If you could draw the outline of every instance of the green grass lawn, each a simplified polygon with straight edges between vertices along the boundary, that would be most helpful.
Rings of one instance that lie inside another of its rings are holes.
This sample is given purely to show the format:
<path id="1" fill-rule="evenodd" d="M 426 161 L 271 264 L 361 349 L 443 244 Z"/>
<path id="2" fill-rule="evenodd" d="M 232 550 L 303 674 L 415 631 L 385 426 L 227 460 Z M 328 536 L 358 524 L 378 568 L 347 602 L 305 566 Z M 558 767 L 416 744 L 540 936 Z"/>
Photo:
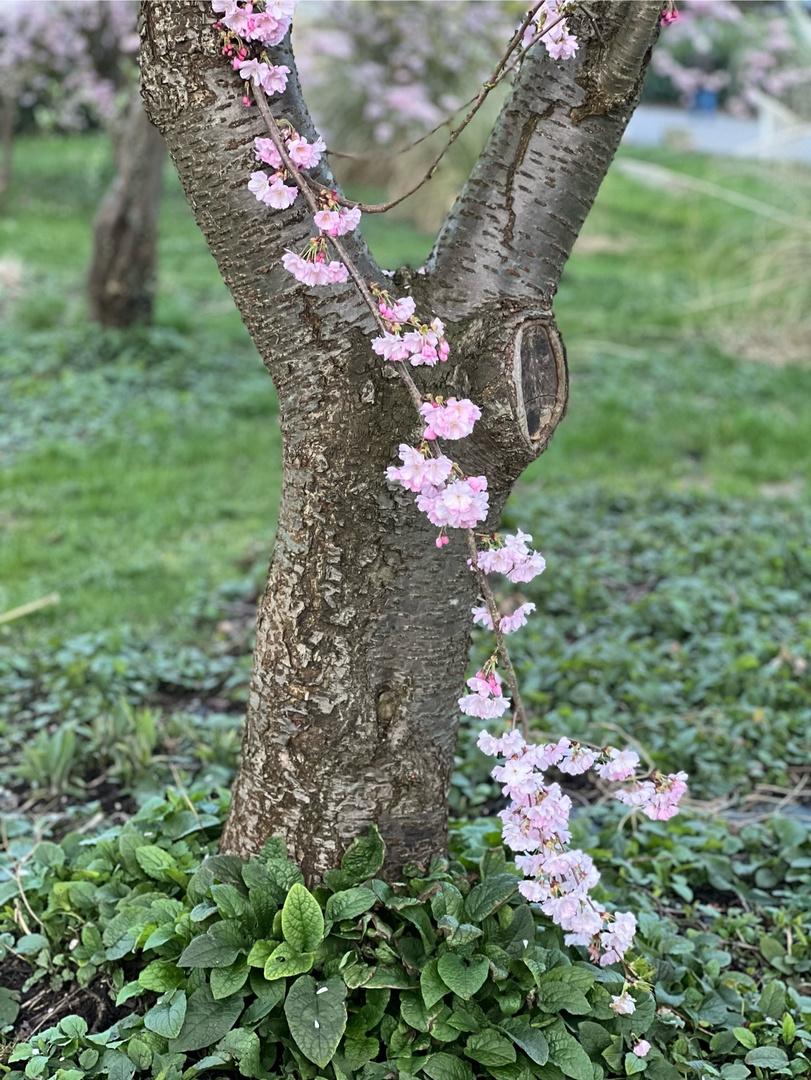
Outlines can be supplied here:
<path id="1" fill-rule="evenodd" d="M 61 604 L 3 630 L 5 634 L 69 633 L 129 625 L 145 633 L 191 634 L 184 607 L 191 598 L 233 576 L 236 562 L 270 551 L 278 498 L 279 437 L 274 392 L 168 166 L 161 224 L 156 327 L 129 334 L 104 333 L 85 323 L 83 281 L 89 257 L 93 213 L 112 173 L 107 145 L 101 137 L 20 138 L 12 186 L 0 219 L 0 314 L 9 330 L 0 349 L 0 612 L 58 591 Z M 717 198 L 657 186 L 613 169 L 609 174 L 564 276 L 555 308 L 568 345 L 572 382 L 570 411 L 547 452 L 524 477 L 534 493 L 563 494 L 586 484 L 617 492 L 691 489 L 756 498 L 774 494 L 807 500 L 811 455 L 811 349 L 801 350 L 811 274 L 796 272 L 782 289 L 762 292 L 782 251 L 808 256 L 786 226 Z M 774 171 L 757 165 L 651 151 L 634 156 L 758 199 L 799 218 L 811 204 L 810 176 L 798 167 L 776 184 Z M 403 221 L 374 218 L 367 235 L 382 264 L 420 263 L 433 241 Z"/>

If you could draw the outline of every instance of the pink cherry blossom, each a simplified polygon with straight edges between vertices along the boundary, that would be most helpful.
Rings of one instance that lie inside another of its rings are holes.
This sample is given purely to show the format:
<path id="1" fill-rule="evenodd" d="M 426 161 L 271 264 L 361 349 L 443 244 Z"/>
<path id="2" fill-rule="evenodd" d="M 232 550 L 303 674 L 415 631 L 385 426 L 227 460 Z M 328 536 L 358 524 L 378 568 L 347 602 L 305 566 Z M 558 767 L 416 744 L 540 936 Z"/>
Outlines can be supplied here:
<path id="1" fill-rule="evenodd" d="M 579 775 L 587 771 L 595 762 L 598 756 L 595 752 L 583 747 L 579 744 L 575 743 L 566 750 L 559 761 L 557 767 L 563 772 L 570 775 Z"/>
<path id="2" fill-rule="evenodd" d="M 620 995 L 612 995 L 612 1000 L 608 1007 L 619 1015 L 631 1015 L 635 1012 L 636 1008 L 634 1000 L 625 989 Z"/>
<path id="3" fill-rule="evenodd" d="M 256 158 L 277 170 L 282 168 L 282 159 L 272 139 L 258 137 L 254 139 Z"/>
<path id="4" fill-rule="evenodd" d="M 332 211 L 324 209 L 317 212 L 314 216 L 314 222 L 316 226 L 320 231 L 329 233 L 337 230 L 339 219 L 339 215 L 337 211 Z"/>
<path id="5" fill-rule="evenodd" d="M 417 505 L 428 517 L 433 525 L 468 529 L 473 527 L 486 518 L 489 508 L 489 500 L 487 492 L 487 482 L 485 477 L 471 477 L 454 481 L 436 493 L 423 493 L 417 496 Z"/>
<path id="6" fill-rule="evenodd" d="M 620 961 L 632 943 L 636 930 L 636 919 L 632 913 L 616 912 L 607 926 L 600 934 L 600 942 L 604 951 L 599 960 L 600 966 L 605 966 Z"/>
<path id="7" fill-rule="evenodd" d="M 274 67 L 254 59 L 248 60 L 237 60 L 234 65 L 239 71 L 243 79 L 251 81 L 254 86 L 260 87 L 269 95 L 283 92 L 286 86 L 287 79 L 290 69 L 285 66 Z"/>
<path id="8" fill-rule="evenodd" d="M 416 449 L 406 444 L 400 444 L 399 449 L 402 467 L 389 467 L 386 471 L 386 476 L 391 482 L 398 483 L 409 491 L 421 492 L 429 488 L 439 488 L 453 472 L 453 462 L 444 455 L 436 457 L 423 455 Z"/>
<path id="9" fill-rule="evenodd" d="M 310 144 L 307 139 L 298 134 L 287 140 L 286 146 L 289 156 L 294 163 L 301 168 L 314 168 L 320 160 L 322 154 L 326 149 L 326 145 L 319 136 L 314 143 Z"/>
<path id="10" fill-rule="evenodd" d="M 400 335 L 386 332 L 383 335 L 372 340 L 372 347 L 374 352 L 382 356 L 385 360 L 395 362 L 401 362 L 408 358 L 409 354 L 408 348 Z"/>
<path id="11" fill-rule="evenodd" d="M 329 283 L 343 283 L 347 281 L 349 277 L 347 268 L 340 261 L 331 261 L 327 266 L 327 270 Z"/>
<path id="12" fill-rule="evenodd" d="M 351 232 L 355 230 L 360 222 L 362 214 L 358 207 L 351 208 L 340 207 L 336 235 L 340 236 Z"/>
<path id="13" fill-rule="evenodd" d="M 639 764 L 639 757 L 634 751 L 626 750 L 620 751 L 611 747 L 608 752 L 608 761 L 595 766 L 595 770 L 602 779 L 613 781 L 621 781 L 627 779 L 635 771 Z"/>
<path id="14" fill-rule="evenodd" d="M 270 180 L 267 174 L 263 171 L 259 170 L 252 173 L 248 184 L 248 188 L 255 196 L 260 201 L 264 201 L 270 189 Z"/>
<path id="15" fill-rule="evenodd" d="M 465 438 L 471 433 L 475 424 L 481 417 L 481 409 L 468 399 L 458 399 L 451 397 L 442 404 L 427 402 L 421 406 L 420 412 L 426 421 L 425 438 L 431 440 L 438 437 L 453 440 Z"/>
<path id="16" fill-rule="evenodd" d="M 460 710 L 467 715 L 473 716 L 482 719 L 494 719 L 503 715 L 510 707 L 510 701 L 503 697 L 487 697 L 477 694 L 471 694 L 461 697 L 458 701 Z"/>
<path id="17" fill-rule="evenodd" d="M 298 187 L 290 185 L 285 185 L 282 180 L 280 175 L 276 175 L 262 199 L 263 202 L 275 209 L 285 209 L 292 205 L 298 194 Z"/>

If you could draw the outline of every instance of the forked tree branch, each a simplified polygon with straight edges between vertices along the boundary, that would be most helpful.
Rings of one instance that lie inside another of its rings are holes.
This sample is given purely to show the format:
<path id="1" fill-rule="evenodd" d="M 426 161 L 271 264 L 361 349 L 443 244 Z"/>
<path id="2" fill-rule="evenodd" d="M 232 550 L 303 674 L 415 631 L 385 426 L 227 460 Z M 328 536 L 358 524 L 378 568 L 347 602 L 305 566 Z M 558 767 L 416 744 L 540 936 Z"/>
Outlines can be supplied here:
<path id="1" fill-rule="evenodd" d="M 581 46 L 575 60 L 555 62 L 538 46 L 524 59 L 518 80 L 469 179 L 445 223 L 429 264 L 438 308 L 453 320 L 466 317 L 490 302 L 514 301 L 542 310 L 549 310 L 562 269 L 616 150 L 639 95 L 651 45 L 655 39 L 661 7 L 659 0 L 603 0 L 575 13 L 569 20 Z"/>

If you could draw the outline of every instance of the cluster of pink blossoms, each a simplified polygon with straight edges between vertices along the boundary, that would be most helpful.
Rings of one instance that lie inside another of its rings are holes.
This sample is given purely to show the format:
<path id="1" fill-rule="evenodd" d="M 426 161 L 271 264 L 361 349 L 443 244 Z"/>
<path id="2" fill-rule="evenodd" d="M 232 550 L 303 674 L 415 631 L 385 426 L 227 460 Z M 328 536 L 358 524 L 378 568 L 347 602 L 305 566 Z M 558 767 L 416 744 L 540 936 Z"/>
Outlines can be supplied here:
<path id="1" fill-rule="evenodd" d="M 422 405 L 420 411 L 426 422 L 426 428 L 423 437 L 428 440 L 433 440 L 437 437 L 452 440 L 458 440 L 466 437 L 472 432 L 475 422 L 481 418 L 481 411 L 471 400 L 451 397 L 446 400 L 436 398 Z"/>
<path id="2" fill-rule="evenodd" d="M 461 711 L 467 715 L 473 716 L 481 719 L 494 719 L 503 715 L 510 708 L 510 701 L 502 695 L 500 676 L 494 670 L 486 672 L 480 669 L 475 676 L 467 681 L 467 685 L 472 693 L 459 699 L 458 703 Z"/>
<path id="3" fill-rule="evenodd" d="M 267 0 L 262 6 L 263 10 L 258 10 L 258 5 L 251 2 L 241 4 L 236 0 L 212 0 L 212 8 L 220 17 L 220 23 L 244 41 L 257 42 L 264 46 L 272 47 L 281 43 L 290 28 L 295 8 L 295 0 Z"/>
<path id="4" fill-rule="evenodd" d="M 519 530 L 515 535 L 496 536 L 488 548 L 478 553 L 477 558 L 478 568 L 485 573 L 499 573 L 505 575 L 512 583 L 527 583 L 543 572 L 547 564 L 540 552 L 530 550 L 527 545 L 532 541 L 532 536 Z"/>
<path id="5" fill-rule="evenodd" d="M 569 5 L 568 0 L 544 0 L 524 33 L 522 45 L 525 49 L 536 36 L 544 31 L 544 26 L 551 27 L 541 39 L 550 57 L 557 60 L 564 60 L 572 58 L 579 47 L 576 37 L 570 33 L 566 21 L 561 17 Z"/>
<path id="6" fill-rule="evenodd" d="M 412 366 L 435 366 L 438 362 L 447 360 L 450 349 L 444 334 L 444 326 L 441 320 L 435 317 L 429 324 L 424 324 L 415 316 L 415 301 L 409 297 L 393 300 L 387 291 L 376 288 L 372 290 L 378 300 L 378 310 L 386 328 L 383 334 L 372 340 L 372 349 L 387 361 L 400 362 L 408 360 Z M 412 328 L 406 332 L 400 333 L 406 325 Z"/>
<path id="7" fill-rule="evenodd" d="M 568 826 L 572 803 L 556 783 L 548 783 L 545 773 L 552 766 L 569 775 L 578 775 L 591 768 L 603 779 L 619 781 L 631 779 L 640 762 L 637 754 L 608 747 L 598 751 L 563 738 L 557 742 L 538 745 L 528 744 L 516 730 L 497 739 L 484 730 L 479 736 L 478 747 L 488 755 L 506 757 L 505 764 L 494 767 L 492 774 L 512 803 L 500 813 L 505 845 L 520 853 L 514 861 L 527 877 L 518 888 L 530 902 L 541 904 L 543 912 L 566 931 L 566 944 L 586 945 L 602 967 L 620 961 L 633 941 L 637 922 L 631 913 L 610 914 L 589 894 L 600 878 L 590 856 L 579 850 L 566 848 L 572 836 Z M 632 795 L 634 804 L 651 818 L 662 820 L 676 812 L 676 804 L 686 789 L 683 772 L 637 784 L 631 792 L 617 791 L 614 796 L 626 803 Z M 617 1013 L 633 1013 L 635 1003 L 625 994 L 615 997 L 611 1006 Z"/>
<path id="8" fill-rule="evenodd" d="M 527 617 L 535 608 L 535 603 L 526 603 L 519 606 L 512 615 L 501 615 L 499 620 L 498 629 L 503 634 L 509 634 L 527 624 Z M 481 625 L 490 630 L 494 629 L 492 617 L 486 606 L 477 606 L 472 609 L 474 623 Z"/>

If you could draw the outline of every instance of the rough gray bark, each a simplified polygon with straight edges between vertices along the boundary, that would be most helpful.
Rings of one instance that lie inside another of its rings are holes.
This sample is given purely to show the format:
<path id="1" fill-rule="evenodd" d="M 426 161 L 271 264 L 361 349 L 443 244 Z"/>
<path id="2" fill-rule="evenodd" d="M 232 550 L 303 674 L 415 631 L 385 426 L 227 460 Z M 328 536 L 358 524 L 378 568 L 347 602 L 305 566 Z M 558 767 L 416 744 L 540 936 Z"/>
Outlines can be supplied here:
<path id="1" fill-rule="evenodd" d="M 440 853 L 446 844 L 446 802 L 476 587 L 459 537 L 440 553 L 433 544 L 435 533 L 404 492 L 389 490 L 382 476 L 401 443 L 417 433 L 406 390 L 368 347 L 375 325 L 351 284 L 309 291 L 280 268 L 284 248 L 298 249 L 312 232 L 303 198 L 284 213 L 268 213 L 247 190 L 255 135 L 266 135 L 256 109 L 243 108 L 237 79 L 220 57 L 206 4 L 148 0 L 142 6 L 142 83 L 149 114 L 163 133 L 192 208 L 278 390 L 283 440 L 282 505 L 266 592 L 261 607 L 243 752 L 222 847 L 244 855 L 256 850 L 269 832 L 283 832 L 292 854 L 312 878 L 336 862 L 345 846 L 371 822 L 378 822 L 394 865 Z M 473 437 L 460 444 L 459 461 L 468 473 L 487 473 L 494 528 L 514 480 L 547 444 L 567 402 L 565 354 L 550 309 L 557 278 L 631 113 L 661 5 L 656 2 L 590 4 L 590 15 L 575 16 L 582 50 L 576 63 L 556 64 L 539 54 L 529 59 L 479 165 L 449 218 L 425 275 L 398 271 L 395 294 L 412 291 L 419 312 L 447 317 L 452 360 L 438 370 L 419 369 L 425 391 L 469 396 L 485 411 Z M 310 138 L 314 134 L 295 75 L 273 109 Z M 346 238 L 352 256 L 369 279 L 384 282 L 359 233 Z M 295 68 L 289 43 L 275 51 L 274 60 Z M 335 186 L 325 165 L 315 179 Z"/>
<path id="2" fill-rule="evenodd" d="M 165 145 L 161 134 L 148 118 L 139 95 L 135 94 L 122 129 L 114 139 L 117 173 L 98 211 L 94 224 L 94 247 L 88 281 L 89 317 L 105 326 L 123 327 L 152 321 L 155 279 L 157 219 L 160 205 Z"/>

